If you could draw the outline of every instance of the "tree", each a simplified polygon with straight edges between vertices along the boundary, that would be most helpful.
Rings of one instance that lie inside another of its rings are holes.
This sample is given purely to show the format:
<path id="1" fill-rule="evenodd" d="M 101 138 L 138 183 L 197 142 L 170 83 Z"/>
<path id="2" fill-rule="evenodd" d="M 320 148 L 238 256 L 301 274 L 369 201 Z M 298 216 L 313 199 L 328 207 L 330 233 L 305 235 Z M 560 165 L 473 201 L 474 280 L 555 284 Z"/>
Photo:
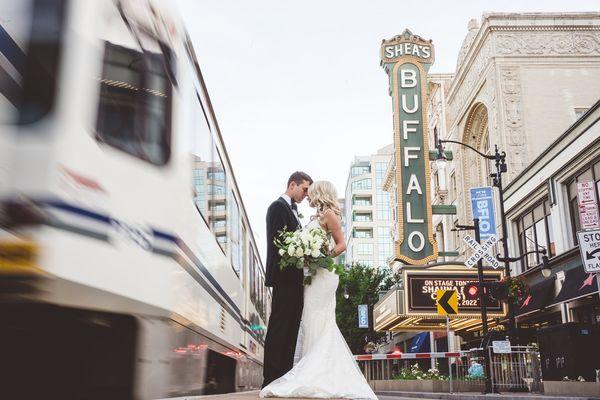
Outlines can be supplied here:
<path id="1" fill-rule="evenodd" d="M 389 289 L 396 282 L 388 269 L 378 269 L 360 264 L 355 262 L 340 275 L 340 280 L 336 296 L 337 305 L 336 310 L 337 323 L 353 354 L 363 354 L 365 344 L 369 342 L 375 343 L 385 336 L 385 332 L 375 332 L 372 328 L 372 314 L 373 306 L 379 299 L 380 291 Z M 358 304 L 368 304 L 370 313 L 369 317 L 370 329 L 358 328 Z M 348 294 L 347 300 L 343 294 Z"/>

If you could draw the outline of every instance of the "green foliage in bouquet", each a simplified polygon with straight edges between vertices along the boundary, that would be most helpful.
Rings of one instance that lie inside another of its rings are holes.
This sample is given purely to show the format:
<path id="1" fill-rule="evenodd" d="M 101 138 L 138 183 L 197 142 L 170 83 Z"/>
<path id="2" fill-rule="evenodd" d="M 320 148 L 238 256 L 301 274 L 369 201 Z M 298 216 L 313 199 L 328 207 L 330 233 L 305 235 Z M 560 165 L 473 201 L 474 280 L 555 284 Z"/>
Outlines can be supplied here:
<path id="1" fill-rule="evenodd" d="M 332 236 L 319 227 L 308 229 L 304 229 L 292 232 L 284 230 L 279 232 L 278 238 L 274 239 L 275 246 L 279 249 L 280 261 L 280 269 L 291 268 L 296 268 L 304 271 L 304 285 L 309 285 L 312 281 L 312 277 L 316 275 L 319 268 L 324 268 L 339 275 L 344 272 L 344 267 L 335 263 L 330 254 L 329 245 Z"/>

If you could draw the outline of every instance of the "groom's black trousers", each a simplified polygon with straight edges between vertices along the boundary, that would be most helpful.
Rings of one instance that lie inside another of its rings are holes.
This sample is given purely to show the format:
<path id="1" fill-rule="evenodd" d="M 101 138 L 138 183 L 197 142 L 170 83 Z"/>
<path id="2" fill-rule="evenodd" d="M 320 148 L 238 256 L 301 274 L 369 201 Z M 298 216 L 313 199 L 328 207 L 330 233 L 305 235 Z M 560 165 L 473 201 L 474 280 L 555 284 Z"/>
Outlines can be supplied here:
<path id="1" fill-rule="evenodd" d="M 264 354 L 263 387 L 272 381 L 282 376 L 293 367 L 294 355 L 303 306 L 303 284 L 286 284 L 274 285 L 273 290 L 272 307 L 265 341 Z"/>

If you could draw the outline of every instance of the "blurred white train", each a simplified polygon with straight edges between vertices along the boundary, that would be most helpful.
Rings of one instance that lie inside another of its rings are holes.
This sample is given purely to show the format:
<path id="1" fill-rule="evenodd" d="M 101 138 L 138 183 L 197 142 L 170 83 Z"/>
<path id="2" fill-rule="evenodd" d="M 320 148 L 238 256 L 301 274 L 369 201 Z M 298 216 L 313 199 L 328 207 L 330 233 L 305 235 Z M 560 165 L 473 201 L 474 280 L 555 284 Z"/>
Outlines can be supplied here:
<path id="1" fill-rule="evenodd" d="M 264 270 L 191 42 L 180 19 L 172 13 L 170 1 L 130 0 L 0 0 L 0 331 L 0 398 L 75 398 L 80 399 L 167 398 L 247 390 L 261 386 L 263 346 L 270 294 L 264 287 Z"/>

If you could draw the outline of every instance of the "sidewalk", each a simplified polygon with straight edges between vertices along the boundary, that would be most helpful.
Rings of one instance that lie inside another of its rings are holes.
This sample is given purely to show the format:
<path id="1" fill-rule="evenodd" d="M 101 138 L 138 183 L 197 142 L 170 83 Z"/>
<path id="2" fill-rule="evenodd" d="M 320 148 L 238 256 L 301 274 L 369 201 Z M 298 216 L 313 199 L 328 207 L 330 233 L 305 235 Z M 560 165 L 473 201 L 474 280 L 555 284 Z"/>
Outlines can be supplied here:
<path id="1" fill-rule="evenodd" d="M 375 393 L 379 396 L 385 396 L 405 398 L 419 398 L 445 400 L 454 400 L 458 399 L 475 400 L 505 399 L 516 400 L 555 400 L 559 399 L 564 400 L 600 400 L 600 397 L 576 397 L 550 396 L 541 394 L 521 393 L 514 393 L 508 392 L 500 394 L 489 394 L 485 395 L 480 393 L 469 392 L 453 393 L 438 393 L 416 392 L 382 391 L 378 391 Z"/>

